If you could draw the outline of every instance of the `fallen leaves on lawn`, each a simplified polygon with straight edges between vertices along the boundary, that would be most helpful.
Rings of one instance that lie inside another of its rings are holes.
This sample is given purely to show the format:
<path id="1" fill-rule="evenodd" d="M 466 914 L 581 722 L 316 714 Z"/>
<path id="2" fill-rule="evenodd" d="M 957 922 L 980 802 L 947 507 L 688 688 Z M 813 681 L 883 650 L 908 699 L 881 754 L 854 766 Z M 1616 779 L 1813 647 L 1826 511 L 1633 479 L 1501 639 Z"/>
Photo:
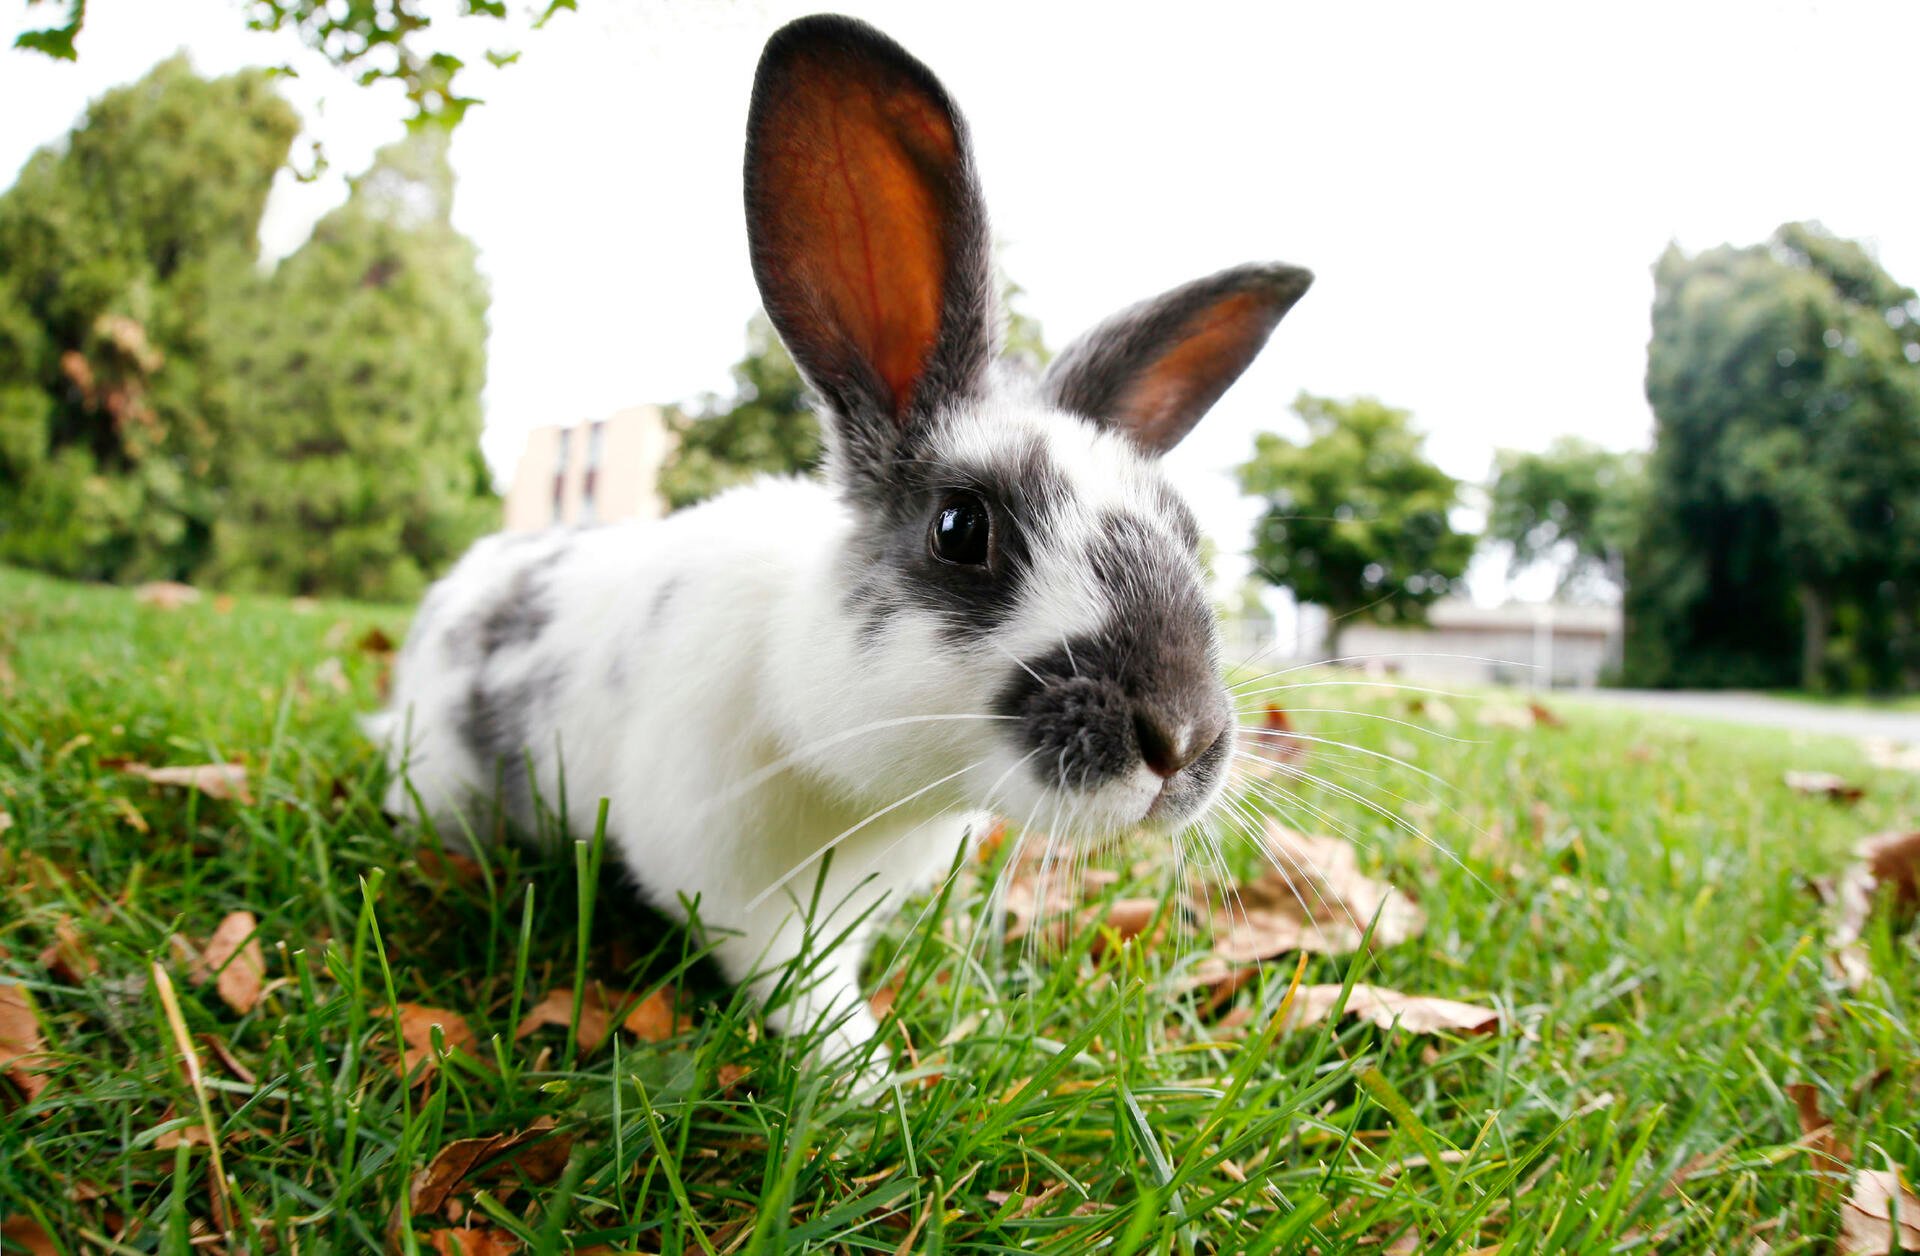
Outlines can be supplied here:
<path id="1" fill-rule="evenodd" d="M 1839 1256 L 1884 1256 L 1894 1250 L 1894 1239 L 1898 1238 L 1900 1250 L 1908 1252 L 1920 1251 L 1920 1201 L 1893 1170 L 1862 1170 L 1855 1176 L 1849 1198 L 1841 1205 L 1841 1232 L 1835 1249 Z M 1896 1227 L 1893 1217 L 1895 1200 L 1898 1204 L 1899 1219 Z"/>
<path id="2" fill-rule="evenodd" d="M 1878 768 L 1920 773 L 1920 743 L 1904 744 L 1887 738 L 1867 738 L 1862 743 L 1869 763 Z"/>
<path id="3" fill-rule="evenodd" d="M 381 628 L 375 626 L 370 628 L 356 641 L 356 648 L 361 652 L 373 655 L 389 655 L 395 652 L 395 643 Z"/>
<path id="4" fill-rule="evenodd" d="M 1548 707 L 1536 700 L 1530 700 L 1524 703 L 1482 703 L 1475 712 L 1475 718 L 1482 726 L 1528 731 L 1538 728 L 1564 728 L 1564 720 Z"/>
<path id="5" fill-rule="evenodd" d="M 10 981 L 0 980 L 0 1071 L 31 1101 L 45 1089 L 47 1078 L 33 1069 L 43 1056 L 46 1046 L 30 997 L 22 986 Z"/>
<path id="6" fill-rule="evenodd" d="M 591 1053 L 603 1043 L 616 1023 L 642 1042 L 660 1042 L 691 1029 L 691 1020 L 677 1012 L 677 991 L 669 985 L 625 1007 L 612 1004 L 603 986 L 594 982 L 580 999 L 577 1040 L 582 1049 Z M 523 1018 L 515 1032 L 515 1040 L 524 1039 L 543 1027 L 567 1027 L 573 1020 L 575 990 L 561 986 L 550 991 Z"/>
<path id="7" fill-rule="evenodd" d="M 258 921 L 252 912 L 243 910 L 229 913 L 220 923 L 202 950 L 202 961 L 206 971 L 214 976 L 218 995 L 234 1011 L 244 1015 L 257 1006 L 264 987 L 266 958 L 258 936 Z M 196 975 L 196 985 L 205 979 Z"/>
<path id="8" fill-rule="evenodd" d="M 4 833 L 13 827 L 14 823 L 12 815 L 4 810 L 0 810 L 0 833 Z"/>
<path id="9" fill-rule="evenodd" d="M 79 984 L 88 978 L 98 975 L 101 969 L 100 962 L 87 946 L 85 938 L 71 916 L 62 914 L 55 923 L 55 941 L 43 949 L 37 957 L 38 963 L 52 974 L 71 984 Z"/>
<path id="10" fill-rule="evenodd" d="M 163 581 L 141 584 L 134 589 L 133 596 L 136 603 L 168 611 L 176 610 L 183 606 L 198 602 L 201 596 L 200 592 L 191 586 L 176 582 Z"/>
<path id="11" fill-rule="evenodd" d="M 0 1225 L 0 1252 L 12 1252 L 17 1248 L 32 1256 L 58 1256 L 59 1249 L 42 1226 L 30 1217 L 13 1216 Z"/>
<path id="12" fill-rule="evenodd" d="M 1911 910 L 1920 903 L 1920 831 L 1883 833 L 1863 839 L 1853 848 L 1856 860 L 1825 893 L 1836 909 L 1828 940 L 1831 965 L 1837 976 L 1851 988 L 1859 989 L 1871 980 L 1872 973 L 1862 937 L 1875 906 L 1883 891 L 1896 910 Z"/>
<path id="13" fill-rule="evenodd" d="M 1425 927 L 1424 913 L 1402 891 L 1360 873 L 1354 847 L 1340 839 L 1302 835 L 1269 819 L 1264 836 L 1273 867 L 1255 879 L 1221 891 L 1222 901 L 1216 906 L 1213 890 L 1188 898 L 1188 906 L 1203 918 L 1211 919 L 1215 933 L 1214 952 L 1229 963 L 1246 963 L 1296 951 L 1338 955 L 1357 950 L 1377 914 L 1372 943 L 1376 947 L 1392 946 L 1417 936 Z"/>
<path id="14" fill-rule="evenodd" d="M 225 763 L 155 768 L 140 762 L 130 762 L 122 765 L 122 770 L 157 785 L 183 787 L 197 790 L 215 800 L 235 800 L 250 806 L 253 800 L 249 789 L 247 769 L 244 765 Z"/>
<path id="15" fill-rule="evenodd" d="M 437 1064 L 432 1041 L 434 1027 L 440 1028 L 444 1048 L 448 1052 L 460 1050 L 478 1059 L 478 1039 L 462 1016 L 446 1009 L 403 1002 L 397 1008 L 404 1049 L 399 1071 L 406 1077 L 414 1077 L 416 1068 L 421 1068 L 415 1083 L 426 1081 Z"/>
<path id="16" fill-rule="evenodd" d="M 1864 795 L 1864 789 L 1831 772 L 1813 771 L 1788 771 L 1785 775 L 1784 782 L 1788 788 L 1800 793 L 1816 796 L 1824 796 L 1833 801 L 1849 804 L 1859 801 Z"/>
<path id="17" fill-rule="evenodd" d="M 1363 1017 L 1383 1029 L 1396 1026 L 1413 1033 L 1429 1034 L 1450 1032 L 1471 1035 L 1491 1032 L 1499 1027 L 1499 1013 L 1493 1009 L 1432 996 L 1416 996 L 1362 983 L 1353 986 L 1343 1011 L 1346 1015 Z M 1344 987 L 1338 984 L 1300 986 L 1295 993 L 1285 1028 L 1304 1028 L 1322 1022 L 1334 1013 Z"/>
<path id="18" fill-rule="evenodd" d="M 409 1189 L 409 1204 L 412 1215 L 421 1217 L 438 1214 L 466 1183 L 518 1174 L 542 1185 L 557 1179 L 567 1163 L 573 1144 L 572 1134 L 554 1134 L 554 1119 L 544 1116 L 522 1131 L 458 1140 L 443 1146 L 426 1167 L 415 1174 Z"/>
<path id="19" fill-rule="evenodd" d="M 523 1250 L 520 1242 L 508 1231 L 491 1228 L 439 1229 L 428 1234 L 428 1245 L 441 1256 L 510 1256 Z"/>
<path id="20" fill-rule="evenodd" d="M 1240 788 L 1267 781 L 1277 776 L 1291 775 L 1290 769 L 1306 755 L 1308 744 L 1297 735 L 1286 709 L 1276 704 L 1268 704 L 1259 723 L 1241 734 L 1243 750 L 1235 755 L 1233 772 Z"/>
<path id="21" fill-rule="evenodd" d="M 1815 1168 L 1839 1171 L 1851 1162 L 1849 1149 L 1837 1138 L 1832 1121 L 1821 1109 L 1819 1088 L 1811 1083 L 1789 1083 L 1783 1090 L 1794 1103 L 1803 1142 L 1812 1154 Z"/>

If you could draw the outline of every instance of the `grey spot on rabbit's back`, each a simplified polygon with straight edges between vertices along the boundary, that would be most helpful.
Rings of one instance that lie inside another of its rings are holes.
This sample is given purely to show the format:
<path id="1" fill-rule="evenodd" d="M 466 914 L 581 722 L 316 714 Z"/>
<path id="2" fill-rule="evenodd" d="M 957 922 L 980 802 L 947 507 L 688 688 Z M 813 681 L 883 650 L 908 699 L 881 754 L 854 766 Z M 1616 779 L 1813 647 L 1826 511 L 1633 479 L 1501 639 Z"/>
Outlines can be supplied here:
<path id="1" fill-rule="evenodd" d="M 544 631 L 551 619 L 543 574 L 536 567 L 522 567 L 509 582 L 505 592 L 485 611 L 479 622 L 477 640 L 482 664 L 504 649 L 530 644 Z"/>
<path id="2" fill-rule="evenodd" d="M 462 736 L 473 755 L 482 766 L 488 780 L 499 779 L 502 799 L 509 813 L 525 820 L 530 799 L 525 759 L 532 746 L 530 730 L 544 725 L 544 710 L 551 705 L 563 673 L 559 666 L 550 664 L 510 683 L 490 682 L 484 674 L 476 678 L 468 691 L 462 724 Z"/>
<path id="3" fill-rule="evenodd" d="M 645 622 L 645 629 L 649 634 L 663 624 L 670 611 L 671 604 L 679 592 L 684 578 L 675 574 L 663 580 L 653 594 L 650 601 Z"/>

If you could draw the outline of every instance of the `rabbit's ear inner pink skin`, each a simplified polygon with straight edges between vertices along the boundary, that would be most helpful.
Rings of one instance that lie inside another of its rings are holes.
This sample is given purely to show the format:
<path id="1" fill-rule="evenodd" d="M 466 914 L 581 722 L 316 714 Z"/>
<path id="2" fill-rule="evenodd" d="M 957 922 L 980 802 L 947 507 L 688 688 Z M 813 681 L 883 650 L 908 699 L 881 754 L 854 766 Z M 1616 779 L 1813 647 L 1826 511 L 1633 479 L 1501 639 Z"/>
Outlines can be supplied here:
<path id="1" fill-rule="evenodd" d="M 884 477 L 904 433 L 959 400 L 980 395 L 997 348 L 998 314 L 993 284 L 990 235 L 964 120 L 930 70 L 881 33 L 844 17 L 806 17 L 775 34 L 762 55 L 749 114 L 745 171 L 745 199 L 751 259 L 766 310 L 796 362 L 826 403 L 830 470 L 847 488 L 862 489 Z"/>
<path id="2" fill-rule="evenodd" d="M 1195 281 L 1121 311 L 1076 340 L 1048 367 L 1042 391 L 1053 404 L 1121 431 L 1147 452 L 1160 455 L 1175 446 L 1254 360 L 1279 321 L 1311 285 L 1312 275 L 1304 269 L 1278 264 L 1241 266 Z"/>

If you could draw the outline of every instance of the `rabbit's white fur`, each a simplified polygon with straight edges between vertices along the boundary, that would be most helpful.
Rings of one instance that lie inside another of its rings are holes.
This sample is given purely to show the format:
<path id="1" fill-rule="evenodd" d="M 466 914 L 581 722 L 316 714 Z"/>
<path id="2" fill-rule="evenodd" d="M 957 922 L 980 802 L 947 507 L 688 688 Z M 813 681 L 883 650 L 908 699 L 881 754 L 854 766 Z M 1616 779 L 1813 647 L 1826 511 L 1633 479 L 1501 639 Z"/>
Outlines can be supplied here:
<path id="1" fill-rule="evenodd" d="M 481 541 L 427 597 L 399 661 L 392 707 L 374 722 L 397 768 L 389 809 L 428 814 L 443 837 L 491 831 L 495 802 L 522 828 L 566 795 L 571 835 L 584 838 L 603 797 L 620 862 L 641 893 L 668 913 L 695 899 L 727 974 L 769 996 L 806 940 L 801 904 L 818 903 L 816 968 L 770 1011 L 776 1029 L 824 1020 L 845 1043 L 873 1034 L 857 975 L 877 913 L 931 882 L 984 812 L 995 811 L 1070 842 L 1190 822 L 1218 795 L 1234 740 L 1192 516 L 1157 464 L 1250 361 L 1311 279 L 1296 267 L 1250 266 L 1221 272 L 1125 311 L 1072 344 L 1039 380 L 1016 380 L 999 368 L 991 246 L 963 120 L 929 71 L 872 28 L 838 17 L 796 21 L 771 40 L 756 80 L 745 167 L 750 249 L 767 311 L 822 402 L 826 479 L 764 479 L 659 522 Z"/>

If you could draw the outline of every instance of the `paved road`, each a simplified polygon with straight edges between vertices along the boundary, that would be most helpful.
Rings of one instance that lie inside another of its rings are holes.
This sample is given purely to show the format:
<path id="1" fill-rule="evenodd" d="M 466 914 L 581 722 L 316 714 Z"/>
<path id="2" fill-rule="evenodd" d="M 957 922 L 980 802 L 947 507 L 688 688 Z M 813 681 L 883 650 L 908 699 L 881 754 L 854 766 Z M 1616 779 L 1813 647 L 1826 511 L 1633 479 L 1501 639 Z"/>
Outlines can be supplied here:
<path id="1" fill-rule="evenodd" d="M 1920 743 L 1920 712 L 1899 712 L 1814 703 L 1755 693 L 1727 691 L 1662 691 L 1597 689 L 1564 694 L 1565 698 L 1749 725 L 1846 736 L 1886 738 L 1909 743 Z"/>

